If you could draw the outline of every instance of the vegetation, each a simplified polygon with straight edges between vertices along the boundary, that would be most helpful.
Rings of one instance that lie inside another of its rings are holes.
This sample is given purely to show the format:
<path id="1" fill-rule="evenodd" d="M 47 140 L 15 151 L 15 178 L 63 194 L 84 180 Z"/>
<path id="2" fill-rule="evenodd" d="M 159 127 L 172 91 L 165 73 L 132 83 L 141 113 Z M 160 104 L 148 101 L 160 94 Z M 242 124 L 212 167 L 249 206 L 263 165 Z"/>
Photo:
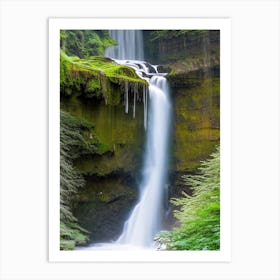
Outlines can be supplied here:
<path id="1" fill-rule="evenodd" d="M 88 59 L 81 59 L 77 57 L 68 57 L 61 49 L 60 58 L 60 91 L 62 95 L 69 96 L 75 93 L 83 95 L 87 98 L 105 99 L 106 103 L 114 105 L 119 104 L 121 99 L 121 91 L 127 82 L 129 88 L 142 87 L 148 83 L 139 77 L 132 68 L 126 66 L 120 65 L 108 58 L 102 57 L 91 57 Z"/>
<path id="2" fill-rule="evenodd" d="M 192 197 L 183 192 L 184 197 L 180 198 L 172 199 L 172 203 L 180 209 L 174 211 L 174 216 L 182 223 L 179 227 L 174 229 L 170 232 L 162 232 L 158 238 L 159 243 L 164 244 L 167 250 L 220 250 L 220 155 L 220 151 L 218 147 L 217 150 L 211 155 L 211 159 L 204 161 L 199 169 L 200 174 L 184 176 L 185 183 L 192 186 L 193 193 Z"/>
<path id="3" fill-rule="evenodd" d="M 62 50 L 69 56 L 76 56 L 80 58 L 88 58 L 91 56 L 99 56 L 103 55 L 106 48 L 110 46 L 117 44 L 109 35 L 108 30 L 61 30 L 60 32 L 60 45 Z"/>
<path id="4" fill-rule="evenodd" d="M 89 144 L 83 135 L 85 131 L 89 131 L 92 127 L 85 122 L 77 119 L 65 112 L 61 111 L 60 136 L 60 222 L 60 250 L 69 250 L 73 249 L 75 245 L 80 245 L 87 242 L 87 231 L 79 226 L 77 220 L 73 215 L 71 207 L 73 196 L 84 186 L 85 182 L 83 178 L 73 167 L 72 160 L 84 153 L 92 152 L 95 148 L 94 144 Z"/>

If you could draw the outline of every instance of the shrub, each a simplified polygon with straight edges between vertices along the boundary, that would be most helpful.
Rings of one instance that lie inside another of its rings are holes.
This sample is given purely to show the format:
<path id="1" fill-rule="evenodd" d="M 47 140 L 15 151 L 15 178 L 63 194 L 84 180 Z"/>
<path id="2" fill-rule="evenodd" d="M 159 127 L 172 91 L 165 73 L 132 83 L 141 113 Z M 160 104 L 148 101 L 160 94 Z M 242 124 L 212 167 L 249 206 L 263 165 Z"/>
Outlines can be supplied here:
<path id="1" fill-rule="evenodd" d="M 171 200 L 172 204 L 180 208 L 174 211 L 174 215 L 181 223 L 179 227 L 169 232 L 162 232 L 159 234 L 158 241 L 162 246 L 168 250 L 220 250 L 220 151 L 218 147 L 209 160 L 202 162 L 198 175 L 190 175 L 182 176 L 186 184 L 191 186 L 193 193 L 192 197 L 183 192 L 183 197 L 179 198 L 175 198 Z"/>

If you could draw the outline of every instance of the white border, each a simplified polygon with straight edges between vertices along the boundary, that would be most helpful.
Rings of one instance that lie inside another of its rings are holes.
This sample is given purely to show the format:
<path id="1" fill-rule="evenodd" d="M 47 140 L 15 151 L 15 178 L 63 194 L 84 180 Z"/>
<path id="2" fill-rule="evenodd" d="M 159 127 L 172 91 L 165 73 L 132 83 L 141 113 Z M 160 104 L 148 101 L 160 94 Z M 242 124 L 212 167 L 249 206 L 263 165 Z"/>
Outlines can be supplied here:
<path id="1" fill-rule="evenodd" d="M 231 87 L 230 83 L 231 79 L 231 49 L 231 21 L 227 18 L 214 19 L 162 18 L 153 19 L 147 18 L 122 19 L 118 18 L 72 19 L 62 19 L 54 18 L 49 20 L 49 156 L 49 261 L 56 262 L 159 262 L 229 262 L 231 258 L 231 155 Z M 63 29 L 178 29 L 197 29 L 220 30 L 221 38 L 221 55 L 220 59 L 221 65 L 221 164 L 221 251 L 216 251 L 104 251 L 59 251 L 59 244 L 59 137 L 59 98 L 60 94 L 59 89 L 59 31 Z"/>

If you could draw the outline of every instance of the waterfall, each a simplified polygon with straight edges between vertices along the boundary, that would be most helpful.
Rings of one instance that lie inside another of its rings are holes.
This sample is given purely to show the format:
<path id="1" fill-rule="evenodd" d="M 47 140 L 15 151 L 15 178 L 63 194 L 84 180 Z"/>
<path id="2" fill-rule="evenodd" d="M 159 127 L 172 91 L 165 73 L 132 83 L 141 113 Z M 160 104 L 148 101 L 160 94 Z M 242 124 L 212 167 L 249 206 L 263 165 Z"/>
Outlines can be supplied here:
<path id="1" fill-rule="evenodd" d="M 116 46 L 112 46 L 106 49 L 105 54 L 105 56 L 115 59 L 133 59 L 142 60 L 144 59 L 143 44 L 143 40 L 142 31 L 140 30 L 109 30 L 109 33 L 112 38 L 118 43 Z"/>
<path id="2" fill-rule="evenodd" d="M 122 235 L 113 243 L 92 244 L 88 249 L 109 250 L 114 249 L 149 248 L 153 248 L 153 241 L 157 232 L 161 230 L 162 220 L 164 213 L 164 199 L 167 190 L 166 186 L 168 151 L 168 145 L 171 109 L 167 79 L 164 78 L 165 73 L 158 73 L 157 66 L 152 65 L 142 60 L 143 58 L 143 47 L 142 32 L 133 30 L 113 30 L 108 33 L 118 42 L 117 46 L 110 47 L 104 54 L 113 59 L 120 64 L 132 67 L 139 76 L 147 81 L 149 85 L 143 87 L 142 97 L 144 110 L 144 126 L 146 133 L 146 146 L 142 171 L 143 175 L 140 185 L 140 193 L 138 201 L 124 225 Z M 129 113 L 129 91 L 127 81 L 124 90 L 125 113 Z M 140 100 L 138 90 L 135 86 L 133 94 L 133 117 L 135 117 L 135 102 Z"/>
<path id="3" fill-rule="evenodd" d="M 123 232 L 117 241 L 117 243 L 143 247 L 152 247 L 154 238 L 156 234 L 161 228 L 161 220 L 163 216 L 164 194 L 165 190 L 167 166 L 167 156 L 168 138 L 170 115 L 170 104 L 168 94 L 168 87 L 166 79 L 161 76 L 154 76 L 150 79 L 149 90 L 149 97 L 150 99 L 148 117 L 147 146 L 145 155 L 144 174 L 140 189 L 140 196 L 138 204 L 134 208 L 128 220 L 126 221 Z"/>

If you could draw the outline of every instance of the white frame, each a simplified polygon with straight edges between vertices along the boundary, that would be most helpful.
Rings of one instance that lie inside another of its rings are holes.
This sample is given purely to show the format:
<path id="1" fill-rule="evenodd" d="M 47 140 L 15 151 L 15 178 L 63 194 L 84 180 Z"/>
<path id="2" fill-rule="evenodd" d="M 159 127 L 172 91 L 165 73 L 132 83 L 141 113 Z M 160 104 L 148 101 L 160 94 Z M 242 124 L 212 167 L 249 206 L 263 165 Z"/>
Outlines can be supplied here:
<path id="1" fill-rule="evenodd" d="M 0 90 L 0 249 L 0 280 L 24 279 L 33 280 L 78 280 L 100 279 L 111 280 L 153 279 L 158 280 L 207 280 L 246 280 L 273 280 L 280 279 L 280 242 L 279 147 L 279 126 L 280 114 L 279 83 L 280 69 L 279 58 L 280 4 L 278 0 L 222 0 L 179 0 L 87 1 L 41 0 L 37 1 L 23 0 L 0 0 Z M 189 18 L 230 16 L 232 24 L 232 95 L 231 99 L 232 117 L 232 258 L 231 263 L 151 263 L 66 263 L 49 263 L 48 258 L 48 124 L 48 17 L 89 17 L 117 17 L 185 17 Z"/>
<path id="2" fill-rule="evenodd" d="M 106 18 L 84 19 L 66 18 L 68 19 L 51 18 L 49 21 L 49 156 L 49 261 L 54 262 L 141 262 L 227 262 L 231 261 L 231 93 L 231 20 L 228 18 L 198 18 L 194 19 L 186 18 L 146 18 Z M 59 104 L 60 100 L 59 81 L 59 39 L 60 41 L 59 32 L 64 29 L 90 29 L 94 30 L 101 29 L 193 29 L 220 30 L 220 55 L 221 71 L 220 88 L 221 104 L 220 109 L 221 131 L 220 145 L 221 159 L 221 247 L 220 251 L 104 251 L 77 251 L 59 251 L 59 176 L 60 172 L 59 167 Z"/>

